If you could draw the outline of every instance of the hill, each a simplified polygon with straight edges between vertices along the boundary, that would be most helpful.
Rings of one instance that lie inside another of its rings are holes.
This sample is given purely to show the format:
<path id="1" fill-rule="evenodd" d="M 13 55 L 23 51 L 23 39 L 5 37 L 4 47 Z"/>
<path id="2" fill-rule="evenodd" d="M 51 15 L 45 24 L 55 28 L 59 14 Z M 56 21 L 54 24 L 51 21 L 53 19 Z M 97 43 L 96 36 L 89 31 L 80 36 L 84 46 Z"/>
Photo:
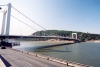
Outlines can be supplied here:
<path id="1" fill-rule="evenodd" d="M 32 34 L 32 35 L 37 36 L 57 36 L 68 37 L 72 37 L 72 33 L 77 33 L 77 38 L 83 41 L 95 40 L 99 40 L 100 38 L 100 34 L 97 34 L 87 33 L 75 31 L 71 31 L 59 30 L 46 30 L 44 31 L 38 31 Z"/>

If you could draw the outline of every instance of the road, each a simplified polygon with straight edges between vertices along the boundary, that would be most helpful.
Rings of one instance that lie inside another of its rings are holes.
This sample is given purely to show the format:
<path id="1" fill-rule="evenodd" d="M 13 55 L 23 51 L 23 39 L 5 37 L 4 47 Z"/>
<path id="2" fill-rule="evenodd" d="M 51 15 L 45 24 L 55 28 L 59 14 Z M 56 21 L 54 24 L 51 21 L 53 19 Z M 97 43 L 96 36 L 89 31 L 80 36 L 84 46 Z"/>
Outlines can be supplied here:
<path id="1" fill-rule="evenodd" d="M 0 49 L 0 56 L 4 63 L 5 63 L 6 67 L 68 67 L 65 65 L 61 64 L 51 61 L 37 57 L 23 53 L 9 49 Z"/>

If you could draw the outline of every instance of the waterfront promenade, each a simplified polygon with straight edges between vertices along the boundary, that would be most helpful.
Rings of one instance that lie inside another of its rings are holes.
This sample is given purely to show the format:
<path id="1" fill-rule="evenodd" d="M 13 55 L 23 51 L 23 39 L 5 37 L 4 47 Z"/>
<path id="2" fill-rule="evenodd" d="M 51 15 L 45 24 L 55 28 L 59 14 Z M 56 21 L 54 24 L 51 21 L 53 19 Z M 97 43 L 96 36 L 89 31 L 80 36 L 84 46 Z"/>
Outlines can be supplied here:
<path id="1" fill-rule="evenodd" d="M 0 49 L 0 52 L 1 58 L 4 62 L 6 66 L 7 67 L 63 67 L 61 66 L 66 67 L 66 65 L 64 65 L 56 63 L 43 59 L 39 58 L 29 55 L 19 52 L 9 49 Z"/>
<path id="2" fill-rule="evenodd" d="M 88 66 L 80 64 L 70 62 L 66 61 L 59 60 L 45 56 L 37 54 L 27 52 L 14 49 L 0 49 L 0 56 L 6 67 L 91 67 L 89 66 Z"/>

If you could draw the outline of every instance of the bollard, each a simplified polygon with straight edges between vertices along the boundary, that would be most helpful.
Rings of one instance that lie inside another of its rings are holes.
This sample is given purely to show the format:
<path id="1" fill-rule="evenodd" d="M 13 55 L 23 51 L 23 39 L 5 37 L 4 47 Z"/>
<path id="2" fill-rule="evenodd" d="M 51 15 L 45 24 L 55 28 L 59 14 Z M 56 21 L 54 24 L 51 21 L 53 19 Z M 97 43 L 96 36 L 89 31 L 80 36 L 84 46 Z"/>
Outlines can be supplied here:
<path id="1" fill-rule="evenodd" d="M 70 66 L 68 64 L 67 62 L 67 66 Z"/>
<path id="2" fill-rule="evenodd" d="M 48 60 L 49 60 L 48 56 L 47 59 Z"/>

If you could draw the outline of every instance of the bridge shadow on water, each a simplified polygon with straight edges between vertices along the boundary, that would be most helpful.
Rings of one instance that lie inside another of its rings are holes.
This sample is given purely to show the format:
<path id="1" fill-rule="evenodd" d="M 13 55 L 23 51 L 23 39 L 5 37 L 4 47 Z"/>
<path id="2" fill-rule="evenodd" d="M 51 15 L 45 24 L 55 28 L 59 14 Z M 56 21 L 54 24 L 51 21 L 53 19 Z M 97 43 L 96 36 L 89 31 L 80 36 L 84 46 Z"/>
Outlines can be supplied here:
<path id="1" fill-rule="evenodd" d="M 11 67 L 12 65 L 5 59 L 0 55 L 1 60 L 2 60 L 6 67 Z"/>
<path id="2" fill-rule="evenodd" d="M 68 51 L 60 50 L 48 49 L 44 49 L 40 50 L 35 50 L 35 52 L 71 52 L 73 51 Z"/>
<path id="3" fill-rule="evenodd" d="M 59 44 L 51 45 L 42 46 L 30 47 L 19 48 L 20 50 L 24 50 L 32 52 L 71 52 L 73 51 L 68 50 L 67 45 L 70 45 L 72 43 L 67 44 L 69 43 L 65 44 L 67 43 L 63 44 Z M 63 46 L 66 45 L 66 49 L 62 50 L 64 49 L 60 50 L 62 49 L 53 49 L 53 47 L 58 47 Z"/>
<path id="4" fill-rule="evenodd" d="M 73 51 L 65 50 L 58 50 L 47 48 L 43 48 L 45 49 L 39 49 L 34 51 L 37 52 L 71 52 Z"/>
<path id="5" fill-rule="evenodd" d="M 45 46 L 36 48 L 34 51 L 37 52 L 71 52 L 73 51 L 69 51 L 67 47 L 68 46 L 66 46 L 66 50 L 61 50 L 57 49 L 56 51 L 56 49 L 52 49 L 52 47 L 63 46 L 65 45 L 70 45 L 72 43 L 65 43 L 63 44 L 58 44 Z"/>

